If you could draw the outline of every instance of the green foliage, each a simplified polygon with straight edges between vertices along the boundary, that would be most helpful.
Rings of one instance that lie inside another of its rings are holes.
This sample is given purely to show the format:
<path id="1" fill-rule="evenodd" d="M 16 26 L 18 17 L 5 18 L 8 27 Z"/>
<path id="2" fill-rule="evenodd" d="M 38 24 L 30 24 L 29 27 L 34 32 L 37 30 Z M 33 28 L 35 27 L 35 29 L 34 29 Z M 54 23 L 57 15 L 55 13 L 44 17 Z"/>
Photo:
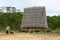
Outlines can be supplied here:
<path id="1" fill-rule="evenodd" d="M 47 29 L 47 33 L 51 32 L 53 30 L 49 28 Z"/>
<path id="2" fill-rule="evenodd" d="M 60 28 L 60 16 L 51 16 L 53 17 L 47 16 L 48 27 L 54 30 L 54 29 L 59 28 Z"/>
<path id="3" fill-rule="evenodd" d="M 15 12 L 13 13 L 0 13 L 0 30 L 2 30 L 6 28 L 6 26 L 10 26 L 12 30 L 18 30 L 21 24 L 23 14 L 22 16 L 22 12 Z"/>

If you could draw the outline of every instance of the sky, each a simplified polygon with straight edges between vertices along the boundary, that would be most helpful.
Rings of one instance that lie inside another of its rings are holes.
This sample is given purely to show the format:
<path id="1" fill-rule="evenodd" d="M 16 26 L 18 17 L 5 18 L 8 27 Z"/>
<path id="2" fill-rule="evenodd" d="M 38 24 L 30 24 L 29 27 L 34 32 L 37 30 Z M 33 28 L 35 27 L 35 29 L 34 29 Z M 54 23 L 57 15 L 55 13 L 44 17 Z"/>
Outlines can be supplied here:
<path id="1" fill-rule="evenodd" d="M 37 6 L 45 6 L 46 10 L 45 8 L 46 12 L 46 15 L 52 16 L 55 15 L 60 15 L 60 0 L 0 0 L 0 7 L 6 6 L 4 7 L 9 6 L 11 6 L 16 7 L 16 8 L 21 10 L 22 12 L 24 9 L 24 8 Z"/>

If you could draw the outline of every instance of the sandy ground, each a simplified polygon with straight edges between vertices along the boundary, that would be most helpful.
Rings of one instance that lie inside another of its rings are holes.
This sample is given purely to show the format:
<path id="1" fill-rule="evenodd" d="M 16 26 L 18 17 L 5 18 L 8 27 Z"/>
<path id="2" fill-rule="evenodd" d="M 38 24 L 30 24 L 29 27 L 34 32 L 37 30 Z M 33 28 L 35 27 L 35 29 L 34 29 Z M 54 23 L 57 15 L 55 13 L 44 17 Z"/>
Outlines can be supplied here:
<path id="1" fill-rule="evenodd" d="M 58 34 L 36 34 L 32 33 L 34 34 L 28 33 L 17 33 L 15 34 L 10 34 L 8 35 L 4 34 L 0 34 L 0 40 L 60 40 L 60 35 Z"/>

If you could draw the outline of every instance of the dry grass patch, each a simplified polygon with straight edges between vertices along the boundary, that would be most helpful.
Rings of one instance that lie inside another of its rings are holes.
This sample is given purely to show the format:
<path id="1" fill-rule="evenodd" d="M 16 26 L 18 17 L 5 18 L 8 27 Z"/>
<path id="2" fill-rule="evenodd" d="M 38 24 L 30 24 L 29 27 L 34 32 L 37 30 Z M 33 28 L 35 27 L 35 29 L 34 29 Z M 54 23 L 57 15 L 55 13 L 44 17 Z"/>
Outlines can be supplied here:
<path id="1" fill-rule="evenodd" d="M 0 34 L 0 40 L 60 40 L 60 35 L 58 34 L 41 34 L 31 33 L 33 34 L 29 33 L 16 33 L 14 34 L 10 34 L 8 35 L 4 34 Z"/>

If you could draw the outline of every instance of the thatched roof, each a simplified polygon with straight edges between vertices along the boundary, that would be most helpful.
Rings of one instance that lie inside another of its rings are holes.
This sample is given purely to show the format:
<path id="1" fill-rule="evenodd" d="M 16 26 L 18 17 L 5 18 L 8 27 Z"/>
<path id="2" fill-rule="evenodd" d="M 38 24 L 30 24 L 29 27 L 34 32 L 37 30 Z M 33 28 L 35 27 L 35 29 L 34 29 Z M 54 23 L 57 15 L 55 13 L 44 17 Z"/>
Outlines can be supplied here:
<path id="1" fill-rule="evenodd" d="M 21 27 L 42 27 L 40 28 L 44 27 L 42 28 L 47 28 L 47 22 L 46 18 L 45 7 L 31 7 L 29 8 L 25 8 L 24 11 L 23 19 Z"/>

